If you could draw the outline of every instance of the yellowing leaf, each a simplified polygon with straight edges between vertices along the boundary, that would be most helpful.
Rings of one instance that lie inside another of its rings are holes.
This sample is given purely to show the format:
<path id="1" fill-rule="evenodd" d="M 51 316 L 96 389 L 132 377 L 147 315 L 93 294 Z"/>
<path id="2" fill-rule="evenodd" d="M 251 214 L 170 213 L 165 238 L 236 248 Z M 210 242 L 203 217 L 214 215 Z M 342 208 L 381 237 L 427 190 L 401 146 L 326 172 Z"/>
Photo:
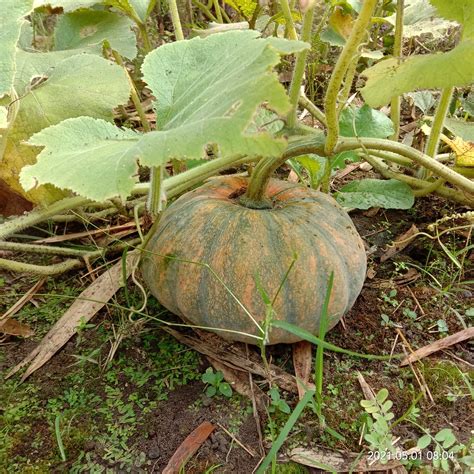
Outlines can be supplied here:
<path id="1" fill-rule="evenodd" d="M 346 39 L 348 38 L 352 30 L 354 20 L 351 14 L 346 14 L 342 8 L 336 7 L 330 17 L 329 23 L 335 32 L 336 32 L 341 36 Z"/>
<path id="2" fill-rule="evenodd" d="M 467 167 L 474 167 L 474 142 L 464 141 L 461 137 L 456 137 L 452 140 L 443 135 L 442 134 L 441 138 L 454 152 L 456 156 L 455 162 L 456 166 Z"/>
<path id="3" fill-rule="evenodd" d="M 33 202 L 46 204 L 65 196 L 64 192 L 52 187 L 41 187 L 26 194 L 19 182 L 19 173 L 24 166 L 35 163 L 39 149 L 23 144 L 30 136 L 46 127 L 58 123 L 67 118 L 85 115 L 112 120 L 112 111 L 114 107 L 127 101 L 129 96 L 129 85 L 123 70 L 118 66 L 96 55 L 80 54 L 55 62 L 55 53 L 23 53 L 19 56 L 26 56 L 33 59 L 28 65 L 37 64 L 33 69 L 27 69 L 27 77 L 35 71 L 44 79 L 36 86 L 29 84 L 25 85 L 25 78 L 18 77 L 18 85 L 15 79 L 15 88 L 22 89 L 19 100 L 15 103 L 19 108 L 15 119 L 5 134 L 6 146 L 3 158 L 0 162 L 0 177 L 14 190 Z M 49 68 L 40 67 L 41 57 L 48 58 L 46 63 L 55 65 Z M 60 53 L 57 58 L 63 58 Z"/>
<path id="4" fill-rule="evenodd" d="M 252 17 L 255 10 L 257 6 L 257 0 L 224 0 L 228 5 L 248 19 Z"/>

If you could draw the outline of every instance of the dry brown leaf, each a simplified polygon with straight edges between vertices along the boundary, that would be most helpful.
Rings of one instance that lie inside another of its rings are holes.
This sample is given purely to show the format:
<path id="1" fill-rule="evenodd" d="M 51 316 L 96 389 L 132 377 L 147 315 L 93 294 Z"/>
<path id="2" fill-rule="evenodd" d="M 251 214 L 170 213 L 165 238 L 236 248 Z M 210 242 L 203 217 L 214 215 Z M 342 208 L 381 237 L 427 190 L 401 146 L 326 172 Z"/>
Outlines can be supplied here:
<path id="1" fill-rule="evenodd" d="M 300 400 L 303 398 L 307 390 L 314 390 L 314 384 L 309 381 L 310 380 L 312 363 L 312 344 L 306 341 L 301 341 L 293 344 L 293 363 L 297 382 L 298 394 Z"/>
<path id="2" fill-rule="evenodd" d="M 13 319 L 8 318 L 0 320 L 0 334 L 2 333 L 7 335 L 25 337 L 29 337 L 33 335 L 34 331 L 27 325 L 19 322 Z"/>
<path id="3" fill-rule="evenodd" d="M 413 239 L 415 235 L 419 233 L 419 231 L 415 224 L 411 224 L 413 225 L 405 232 L 397 237 L 381 257 L 380 260 L 382 263 L 391 258 L 409 245 Z"/>
<path id="4" fill-rule="evenodd" d="M 6 217 L 23 214 L 25 211 L 29 211 L 33 208 L 33 204 L 20 195 L 14 192 L 4 181 L 0 179 L 0 215 Z"/>
<path id="5" fill-rule="evenodd" d="M 389 460 L 385 465 L 378 462 L 374 462 L 366 457 L 362 457 L 358 462 L 356 461 L 361 455 L 357 453 L 343 453 L 321 449 L 317 450 L 302 448 L 294 448 L 289 455 L 292 461 L 303 465 L 320 469 L 322 464 L 331 468 L 330 472 L 370 472 L 377 471 L 388 472 L 388 470 L 397 468 L 402 465 L 396 460 Z"/>
<path id="6" fill-rule="evenodd" d="M 39 280 L 14 304 L 0 317 L 0 325 L 2 319 L 11 317 L 23 308 L 25 304 L 29 302 L 33 297 L 37 291 L 41 288 L 46 280 L 46 278 L 44 277 Z"/>
<path id="7" fill-rule="evenodd" d="M 175 452 L 165 468 L 162 472 L 162 474 L 179 474 L 180 470 L 184 465 L 195 453 L 215 429 L 214 425 L 206 421 L 202 423 L 193 431 L 189 434 Z"/>
<path id="8" fill-rule="evenodd" d="M 249 351 L 249 357 L 242 348 L 242 344 L 226 341 L 214 334 L 205 331 L 195 330 L 199 337 L 187 335 L 163 325 L 162 329 L 172 335 L 180 342 L 211 358 L 215 359 L 231 368 L 243 370 L 266 378 L 268 375 L 274 383 L 284 390 L 293 393 L 297 393 L 297 386 L 295 377 L 286 372 L 279 367 L 269 363 L 270 374 L 269 375 L 261 360 L 254 351 Z"/>
<path id="9" fill-rule="evenodd" d="M 357 377 L 365 398 L 367 400 L 374 400 L 375 398 L 374 392 L 363 376 L 361 372 L 357 372 Z"/>
<path id="10" fill-rule="evenodd" d="M 77 327 L 83 322 L 89 321 L 99 310 L 103 308 L 122 285 L 122 261 L 120 261 L 97 278 L 72 304 L 69 308 L 50 330 L 37 347 L 7 374 L 6 378 L 10 377 L 26 365 L 30 364 L 21 380 L 23 381 L 48 361 L 77 332 Z M 126 260 L 127 278 L 131 273 L 139 256 L 139 252 L 135 251 L 129 253 Z"/>
<path id="11" fill-rule="evenodd" d="M 413 352 L 409 356 L 402 360 L 400 365 L 404 366 L 426 357 L 431 354 L 444 349 L 453 345 L 472 338 L 474 337 L 474 326 L 469 328 L 465 329 L 444 338 L 436 341 Z"/>

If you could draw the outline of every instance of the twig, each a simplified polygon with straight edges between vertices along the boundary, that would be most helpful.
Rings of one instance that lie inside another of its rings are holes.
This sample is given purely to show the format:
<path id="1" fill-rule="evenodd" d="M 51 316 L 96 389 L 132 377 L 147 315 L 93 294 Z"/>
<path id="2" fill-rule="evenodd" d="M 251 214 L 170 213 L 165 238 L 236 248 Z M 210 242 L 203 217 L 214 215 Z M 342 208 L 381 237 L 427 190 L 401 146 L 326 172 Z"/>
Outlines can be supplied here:
<path id="1" fill-rule="evenodd" d="M 255 458 L 256 454 L 254 451 L 247 447 L 242 443 L 231 433 L 223 426 L 219 423 L 217 423 L 217 427 L 218 425 L 231 439 L 243 449 L 251 456 Z"/>
<path id="2" fill-rule="evenodd" d="M 28 301 L 30 301 L 37 291 L 42 287 L 46 280 L 46 278 L 42 278 L 32 286 L 23 296 L 0 317 L 0 326 L 1 324 L 1 320 L 11 317 L 23 308 Z"/>

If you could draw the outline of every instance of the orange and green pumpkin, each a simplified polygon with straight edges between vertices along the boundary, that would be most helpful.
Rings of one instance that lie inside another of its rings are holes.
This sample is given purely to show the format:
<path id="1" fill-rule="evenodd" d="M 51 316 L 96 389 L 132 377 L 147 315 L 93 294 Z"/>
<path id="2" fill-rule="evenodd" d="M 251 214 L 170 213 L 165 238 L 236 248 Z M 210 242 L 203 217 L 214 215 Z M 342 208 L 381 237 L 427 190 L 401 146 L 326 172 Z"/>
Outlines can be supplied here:
<path id="1" fill-rule="evenodd" d="M 151 236 L 147 246 L 142 268 L 145 281 L 160 303 L 172 312 L 195 325 L 225 330 L 217 332 L 226 339 L 256 343 L 256 339 L 246 335 L 261 335 L 249 314 L 262 326 L 265 319 L 266 307 L 260 288 L 264 289 L 272 300 L 290 267 L 295 262 L 276 299 L 274 306 L 274 319 L 281 319 L 314 333 L 318 332 L 322 308 L 331 272 L 334 272 L 334 283 L 329 305 L 329 327 L 334 326 L 351 307 L 360 293 L 366 274 L 366 256 L 362 241 L 347 213 L 328 195 L 283 181 L 271 179 L 266 190 L 266 197 L 272 201 L 272 208 L 259 210 L 247 208 L 240 203 L 239 197 L 247 187 L 248 179 L 240 177 L 219 177 L 180 197 L 164 212 L 156 230 Z M 299 340 L 296 336 L 280 329 L 272 329 L 269 334 L 269 343 L 291 343 Z"/>

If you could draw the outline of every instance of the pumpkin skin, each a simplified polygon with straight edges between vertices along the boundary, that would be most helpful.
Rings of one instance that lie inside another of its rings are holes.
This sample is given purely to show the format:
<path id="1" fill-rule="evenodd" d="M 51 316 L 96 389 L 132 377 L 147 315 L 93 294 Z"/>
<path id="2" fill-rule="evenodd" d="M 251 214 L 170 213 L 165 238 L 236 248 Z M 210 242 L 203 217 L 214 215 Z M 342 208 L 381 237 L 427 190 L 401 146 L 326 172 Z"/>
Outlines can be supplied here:
<path id="1" fill-rule="evenodd" d="M 236 331 L 261 336 L 255 324 L 223 285 L 227 286 L 262 327 L 265 316 L 265 305 L 256 283 L 257 279 L 272 300 L 297 253 L 297 258 L 274 304 L 274 319 L 281 319 L 314 333 L 318 332 L 322 307 L 331 271 L 334 271 L 334 282 L 329 305 L 329 328 L 333 327 L 351 307 L 362 289 L 366 271 L 366 256 L 363 243 L 347 213 L 328 195 L 280 180 L 271 179 L 265 194 L 273 202 L 273 208 L 260 210 L 247 208 L 240 204 L 238 196 L 247 188 L 248 179 L 240 177 L 219 177 L 180 197 L 164 211 L 158 226 L 148 243 L 142 265 L 144 280 L 154 296 L 170 311 L 195 325 Z M 296 336 L 277 328 L 270 330 L 268 344 L 291 343 L 301 340 Z M 216 330 L 222 338 L 256 344 L 257 340 L 246 335 Z M 206 266 L 188 262 L 207 264 L 221 279 L 221 283 Z"/>

